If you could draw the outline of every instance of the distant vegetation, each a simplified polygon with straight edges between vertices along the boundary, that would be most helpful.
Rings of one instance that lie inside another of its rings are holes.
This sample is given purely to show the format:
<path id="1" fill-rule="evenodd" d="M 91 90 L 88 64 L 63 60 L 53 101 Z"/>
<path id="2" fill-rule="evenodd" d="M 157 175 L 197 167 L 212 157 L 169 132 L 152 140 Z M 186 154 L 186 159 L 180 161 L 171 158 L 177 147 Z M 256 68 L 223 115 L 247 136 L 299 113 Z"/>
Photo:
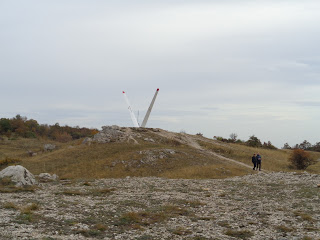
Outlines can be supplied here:
<path id="1" fill-rule="evenodd" d="M 284 144 L 283 149 L 299 149 L 311 151 L 315 151 L 320 152 L 320 142 L 318 142 L 313 145 L 309 142 L 306 140 L 305 139 L 302 143 L 298 144 L 296 144 L 293 146 L 292 147 L 287 143 Z"/>
<path id="2" fill-rule="evenodd" d="M 254 135 L 250 136 L 248 140 L 247 141 L 239 139 L 237 139 L 238 135 L 235 133 L 231 133 L 229 138 L 225 138 L 218 136 L 214 136 L 214 139 L 224 142 L 229 143 L 235 143 L 253 147 L 268 149 L 277 149 L 270 141 L 261 143 L 261 140 Z M 313 145 L 305 139 L 302 143 L 291 146 L 287 143 L 286 142 L 282 148 L 283 149 L 300 149 L 310 151 L 315 151 L 320 152 L 320 142 L 318 142 Z M 198 132 L 197 136 L 202 136 L 202 134 Z"/>
<path id="3" fill-rule="evenodd" d="M 255 135 L 250 136 L 248 140 L 246 141 L 238 139 L 237 140 L 238 135 L 235 133 L 231 133 L 229 138 L 227 139 L 228 138 L 219 137 L 215 136 L 214 139 L 216 139 L 216 140 L 228 143 L 235 143 L 245 145 L 251 147 L 263 148 L 268 149 L 277 149 L 270 141 L 262 143 Z"/>
<path id="4" fill-rule="evenodd" d="M 75 127 L 65 126 L 61 126 L 57 123 L 53 125 L 40 124 L 35 120 L 31 119 L 27 119 L 27 117 L 23 117 L 19 114 L 12 118 L 0 118 L 0 135 L 4 135 L 10 138 L 16 137 L 31 138 L 39 138 L 37 137 L 45 138 L 53 140 L 60 142 L 67 142 L 72 140 L 79 139 L 85 137 L 92 136 L 98 132 L 97 129 L 92 129 Z"/>

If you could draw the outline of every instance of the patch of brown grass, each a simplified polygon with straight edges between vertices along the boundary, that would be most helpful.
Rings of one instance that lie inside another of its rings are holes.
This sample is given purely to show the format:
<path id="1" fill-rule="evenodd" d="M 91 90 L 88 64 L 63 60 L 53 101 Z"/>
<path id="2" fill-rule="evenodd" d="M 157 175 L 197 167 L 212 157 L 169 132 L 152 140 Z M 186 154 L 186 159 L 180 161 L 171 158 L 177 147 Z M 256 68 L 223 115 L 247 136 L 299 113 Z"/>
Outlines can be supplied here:
<path id="1" fill-rule="evenodd" d="M 33 212 L 34 211 L 39 210 L 40 207 L 39 206 L 37 203 L 32 203 L 30 204 L 29 204 L 26 206 L 22 208 L 21 209 L 21 214 L 29 214 Z"/>
<path id="2" fill-rule="evenodd" d="M 314 222 L 315 221 L 312 217 L 312 216 L 304 212 L 300 211 L 295 211 L 294 214 L 296 217 L 299 217 L 304 221 Z"/>
<path id="3" fill-rule="evenodd" d="M 4 203 L 3 206 L 3 207 L 7 209 L 12 209 L 17 210 L 20 208 L 18 206 L 11 202 L 6 202 L 8 203 Z"/>
<path id="4" fill-rule="evenodd" d="M 286 232 L 291 232 L 295 229 L 282 225 L 278 226 L 276 226 L 276 230 L 279 230 L 277 231 L 288 233 Z"/>
<path id="5" fill-rule="evenodd" d="M 14 182 L 12 182 L 10 178 L 5 177 L 0 179 L 0 193 L 11 193 L 28 192 L 33 192 L 38 188 L 35 186 L 30 186 L 28 185 L 20 187 L 16 187 Z"/>
<path id="6" fill-rule="evenodd" d="M 142 227 L 143 226 L 147 226 L 156 223 L 165 221 L 168 219 L 173 217 L 184 216 L 190 215 L 189 211 L 186 210 L 188 209 L 183 208 L 173 205 L 164 205 L 159 208 L 155 209 L 151 209 L 139 212 L 129 212 L 125 213 L 120 217 L 118 223 L 117 221 L 116 225 L 129 227 L 134 228 L 138 226 Z"/>
<path id="7" fill-rule="evenodd" d="M 247 239 L 251 238 L 254 234 L 251 232 L 247 230 L 241 230 L 237 231 L 237 230 L 228 229 L 225 233 L 226 235 L 237 238 L 242 239 Z"/>

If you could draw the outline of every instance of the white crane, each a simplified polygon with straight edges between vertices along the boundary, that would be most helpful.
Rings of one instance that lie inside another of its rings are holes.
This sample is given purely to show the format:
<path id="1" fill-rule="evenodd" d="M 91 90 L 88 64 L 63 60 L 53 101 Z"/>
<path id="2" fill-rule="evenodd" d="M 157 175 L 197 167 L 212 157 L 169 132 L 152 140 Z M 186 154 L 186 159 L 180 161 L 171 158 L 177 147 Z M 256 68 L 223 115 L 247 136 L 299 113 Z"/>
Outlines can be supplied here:
<path id="1" fill-rule="evenodd" d="M 159 92 L 159 88 L 158 88 L 153 98 L 146 114 L 141 125 L 141 127 L 145 128 L 146 125 L 148 120 L 153 107 L 155 101 L 158 93 Z M 125 92 L 123 90 L 123 94 L 126 102 L 127 103 L 129 112 L 133 123 L 134 127 L 140 127 L 136 117 L 135 116 L 129 101 L 127 97 Z"/>

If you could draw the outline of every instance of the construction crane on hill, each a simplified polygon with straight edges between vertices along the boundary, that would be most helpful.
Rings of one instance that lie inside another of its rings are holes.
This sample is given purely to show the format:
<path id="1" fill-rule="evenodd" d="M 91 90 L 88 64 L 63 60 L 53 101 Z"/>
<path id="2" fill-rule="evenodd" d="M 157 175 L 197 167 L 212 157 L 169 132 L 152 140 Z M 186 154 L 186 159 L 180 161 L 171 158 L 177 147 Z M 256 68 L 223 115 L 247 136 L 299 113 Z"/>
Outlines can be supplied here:
<path id="1" fill-rule="evenodd" d="M 128 106 L 128 108 L 132 122 L 133 122 L 134 127 L 140 127 L 145 128 L 151 112 L 155 101 L 159 91 L 159 87 L 156 91 L 154 96 L 149 107 L 145 116 L 142 122 L 141 127 L 139 124 L 136 117 L 135 116 L 128 98 L 125 92 L 124 90 L 123 93 L 126 102 Z"/>

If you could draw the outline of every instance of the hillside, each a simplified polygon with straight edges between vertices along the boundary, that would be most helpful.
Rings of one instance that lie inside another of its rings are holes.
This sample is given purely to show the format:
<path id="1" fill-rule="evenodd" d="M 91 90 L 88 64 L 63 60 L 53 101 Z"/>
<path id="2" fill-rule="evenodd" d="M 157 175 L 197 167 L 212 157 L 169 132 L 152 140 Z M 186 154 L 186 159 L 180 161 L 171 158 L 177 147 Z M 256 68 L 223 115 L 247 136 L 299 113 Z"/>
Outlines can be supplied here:
<path id="1" fill-rule="evenodd" d="M 109 178 L 120 178 L 128 176 L 149 176 L 173 178 L 224 178 L 244 175 L 254 172 L 251 167 L 251 155 L 258 152 L 263 156 L 262 168 L 266 171 L 294 171 L 289 168 L 287 160 L 291 150 L 270 150 L 253 148 L 237 144 L 225 143 L 196 135 L 191 135 L 184 133 L 174 133 L 159 129 L 117 128 L 120 137 L 106 143 L 100 143 L 91 139 L 84 144 L 82 139 L 66 143 L 61 143 L 37 139 L 20 139 L 11 140 L 4 138 L 0 141 L 0 161 L 8 157 L 12 158 L 35 174 L 43 172 L 55 173 L 62 178 L 78 179 Z M 320 173 L 320 162 L 307 168 L 309 173 Z M 43 146 L 46 142 L 58 146 L 52 151 L 43 152 Z M 310 152 L 315 159 L 320 159 L 320 153 Z M 35 156 L 29 157 L 28 151 L 34 153 Z"/>

